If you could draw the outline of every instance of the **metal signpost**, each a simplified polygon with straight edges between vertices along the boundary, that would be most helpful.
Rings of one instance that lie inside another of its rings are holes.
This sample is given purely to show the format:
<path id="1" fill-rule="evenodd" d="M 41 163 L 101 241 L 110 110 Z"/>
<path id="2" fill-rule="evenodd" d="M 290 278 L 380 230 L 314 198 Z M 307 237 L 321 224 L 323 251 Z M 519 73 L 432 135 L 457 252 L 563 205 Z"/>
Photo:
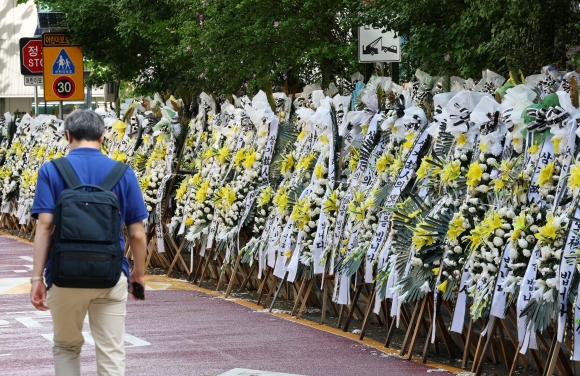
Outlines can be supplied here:
<path id="1" fill-rule="evenodd" d="M 64 34 L 44 33 L 42 37 L 43 51 L 44 92 L 45 100 L 50 101 L 60 101 L 59 106 L 59 116 L 63 120 L 62 100 L 84 100 L 85 96 L 84 89 L 84 75 L 82 47 L 77 45 L 71 45 L 68 37 Z"/>
<path id="2" fill-rule="evenodd" d="M 43 85 L 43 76 L 42 78 L 43 70 L 43 53 L 42 40 L 39 38 L 21 38 L 19 42 L 20 48 L 20 56 L 21 74 L 24 75 L 24 86 L 34 86 L 35 114 L 38 117 L 38 86 Z"/>

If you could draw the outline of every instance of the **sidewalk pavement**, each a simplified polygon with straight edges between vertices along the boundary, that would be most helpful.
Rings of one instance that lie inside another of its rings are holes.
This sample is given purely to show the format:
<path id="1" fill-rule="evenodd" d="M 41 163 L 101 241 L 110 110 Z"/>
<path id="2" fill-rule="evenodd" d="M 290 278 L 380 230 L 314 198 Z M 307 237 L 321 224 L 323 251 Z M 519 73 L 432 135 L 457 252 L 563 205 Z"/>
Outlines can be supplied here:
<path id="1" fill-rule="evenodd" d="M 159 276 L 147 276 L 147 298 L 144 302 L 128 301 L 126 331 L 127 375 L 272 375 L 277 373 L 299 375 L 405 375 L 450 374 L 443 369 L 459 372 L 460 370 L 431 363 L 434 368 L 415 362 L 406 361 L 396 357 L 394 349 L 385 349 L 380 343 L 371 340 L 359 341 L 353 339 L 357 336 L 304 320 L 297 320 L 286 314 L 269 314 L 253 303 L 235 299 L 223 299 L 220 294 L 197 287 L 186 282 Z M 28 299 L 32 262 L 32 245 L 0 235 L 0 362 L 3 375 L 53 375 L 51 348 L 52 328 L 50 314 L 34 310 Z M 96 375 L 94 344 L 86 318 L 84 331 L 85 343 L 82 356 L 82 375 Z"/>

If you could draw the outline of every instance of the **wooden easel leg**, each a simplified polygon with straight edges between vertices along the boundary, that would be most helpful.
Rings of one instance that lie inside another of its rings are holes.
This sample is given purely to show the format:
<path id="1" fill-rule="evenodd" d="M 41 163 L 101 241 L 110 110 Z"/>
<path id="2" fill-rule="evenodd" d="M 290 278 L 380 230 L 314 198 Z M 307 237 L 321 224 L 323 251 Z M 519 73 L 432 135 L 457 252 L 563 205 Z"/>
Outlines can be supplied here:
<path id="1" fill-rule="evenodd" d="M 415 317 L 416 323 L 414 331 L 412 322 L 406 332 L 412 331 L 413 335 L 409 344 L 409 350 L 407 353 L 407 347 L 405 343 L 402 345 L 400 353 L 404 359 L 410 359 L 413 355 L 413 350 L 419 336 L 419 329 L 421 326 L 421 321 L 423 321 L 423 316 L 428 303 L 427 298 L 430 295 L 426 295 L 421 302 L 415 305 L 415 311 L 418 311 L 418 315 Z"/>
<path id="2" fill-rule="evenodd" d="M 425 300 L 422 301 L 418 303 L 416 303 L 407 328 L 406 333 L 399 352 L 399 355 L 402 356 L 406 353 L 408 342 L 410 340 L 415 328 L 414 329 L 414 324 L 421 308 L 424 308 Z"/>
<path id="3" fill-rule="evenodd" d="M 241 254 L 238 254 L 230 280 L 225 293 L 225 297 L 226 299 L 229 295 L 233 287 L 233 283 L 234 279 L 233 276 L 235 276 L 237 272 L 240 265 L 241 260 L 242 256 Z"/>
<path id="4" fill-rule="evenodd" d="M 291 312 L 291 316 L 295 316 L 295 314 L 297 310 L 301 299 L 302 299 L 302 295 L 306 286 L 307 282 L 307 277 L 306 275 L 303 279 L 297 294 L 295 301 L 295 303 Z"/>
<path id="5" fill-rule="evenodd" d="M 251 282 L 251 279 L 254 274 L 255 271 L 257 271 L 258 265 L 257 263 L 254 263 L 247 274 L 245 278 L 242 282 L 238 290 L 239 291 L 243 290 L 246 286 L 247 284 Z M 250 285 L 250 289 L 252 287 L 254 287 Z"/>
<path id="6" fill-rule="evenodd" d="M 475 375 L 479 375 L 481 372 L 481 367 L 483 363 L 483 359 L 485 356 L 487 350 L 492 343 L 494 334 L 497 328 L 500 320 L 492 317 L 491 320 L 494 320 L 491 327 L 486 336 L 481 336 L 480 343 L 485 338 L 485 342 L 481 351 L 479 357 L 474 360 L 472 371 Z M 492 350 L 492 357 L 494 352 Z M 493 362 L 496 362 L 495 358 Z"/>
<path id="7" fill-rule="evenodd" d="M 266 272 L 266 274 L 265 274 L 258 290 L 258 298 L 257 305 L 259 305 L 265 290 L 267 287 L 269 279 L 270 274 L 273 268 L 267 267 Z"/>
<path id="8" fill-rule="evenodd" d="M 370 299 L 367 305 L 367 307 L 363 321 L 359 338 L 359 340 L 363 340 L 364 336 L 370 317 L 373 312 L 374 305 L 376 297 L 375 290 L 375 285 L 374 282 L 371 290 L 370 293 Z"/>
<path id="9" fill-rule="evenodd" d="M 206 259 L 202 269 L 199 281 L 198 286 L 201 286 L 204 280 L 206 273 L 207 268 L 210 263 L 212 256 L 214 252 L 214 249 L 212 248 L 209 253 L 206 253 L 207 257 L 207 259 Z"/>
<path id="10" fill-rule="evenodd" d="M 296 317 L 298 319 L 302 318 L 301 317 L 302 311 L 303 313 L 306 308 L 306 304 L 308 300 L 307 298 L 310 294 L 312 288 L 314 284 L 315 280 L 313 277 L 308 284 L 306 291 L 303 298 L 302 299 L 302 304 L 300 308 Z"/>
<path id="11" fill-rule="evenodd" d="M 472 336 L 473 326 L 473 321 L 471 317 L 470 317 L 467 334 L 466 337 L 464 348 L 464 350 L 461 368 L 466 368 L 470 353 L 470 348 Z M 474 358 L 475 360 L 475 355 Z"/>
<path id="12" fill-rule="evenodd" d="M 338 319 L 336 328 L 340 328 L 343 315 L 344 311 L 345 305 L 340 305 L 340 310 Z"/>
<path id="13" fill-rule="evenodd" d="M 348 330 L 349 325 L 354 313 L 355 309 L 357 306 L 357 302 L 362 290 L 363 284 L 361 283 L 356 287 L 355 294 L 350 305 L 343 329 L 343 332 L 347 332 Z"/>

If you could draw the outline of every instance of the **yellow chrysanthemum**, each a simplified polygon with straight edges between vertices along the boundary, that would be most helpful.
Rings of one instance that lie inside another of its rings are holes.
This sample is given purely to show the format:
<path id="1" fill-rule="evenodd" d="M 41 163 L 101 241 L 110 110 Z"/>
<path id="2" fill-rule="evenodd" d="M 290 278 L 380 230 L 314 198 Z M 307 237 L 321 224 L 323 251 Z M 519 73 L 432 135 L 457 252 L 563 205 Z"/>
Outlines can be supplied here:
<path id="1" fill-rule="evenodd" d="M 195 195 L 196 201 L 200 203 L 206 201 L 208 195 L 209 187 L 209 182 L 205 182 L 201 183 L 197 190 Z"/>
<path id="2" fill-rule="evenodd" d="M 187 181 L 185 180 L 183 181 L 182 181 L 179 187 L 176 191 L 175 199 L 177 200 L 181 200 L 187 191 Z"/>
<path id="3" fill-rule="evenodd" d="M 454 160 L 454 161 L 445 165 L 442 171 L 441 177 L 441 181 L 445 183 L 449 183 L 458 178 L 461 174 L 461 165 L 459 160 Z"/>
<path id="4" fill-rule="evenodd" d="M 324 177 L 324 167 L 321 163 L 317 163 L 314 170 L 314 174 L 316 178 L 317 179 L 323 179 Z"/>
<path id="5" fill-rule="evenodd" d="M 307 225 L 310 220 L 309 213 L 311 209 L 311 205 L 310 201 L 305 198 L 299 201 L 294 205 L 290 218 L 294 221 L 294 225 L 299 229 L 303 229 Z"/>
<path id="6" fill-rule="evenodd" d="M 306 130 L 302 130 L 297 137 L 297 140 L 300 140 L 304 138 L 306 134 L 305 131 Z"/>
<path id="7" fill-rule="evenodd" d="M 580 163 L 578 162 L 577 162 L 571 167 L 570 172 L 570 176 L 567 183 L 568 187 L 573 190 L 580 188 Z"/>
<path id="8" fill-rule="evenodd" d="M 288 154 L 284 156 L 280 164 L 280 170 L 282 174 L 286 174 L 290 172 L 295 163 L 295 161 L 292 153 L 288 153 Z"/>
<path id="9" fill-rule="evenodd" d="M 534 144 L 528 149 L 528 153 L 531 154 L 532 154 L 536 153 L 539 149 L 539 147 L 537 141 L 534 141 Z"/>
<path id="10" fill-rule="evenodd" d="M 402 168 L 403 166 L 403 161 L 398 157 L 397 156 L 392 162 L 388 170 L 389 171 L 389 175 L 393 176 L 397 175 Z"/>
<path id="11" fill-rule="evenodd" d="M 376 166 L 378 174 L 379 173 L 384 173 L 388 168 L 393 161 L 393 159 L 394 159 L 392 155 L 388 153 L 386 153 L 381 156 L 376 162 Z"/>
<path id="12" fill-rule="evenodd" d="M 462 147 L 464 147 L 466 144 L 467 140 L 467 136 L 465 134 L 461 134 L 457 139 L 457 146 Z"/>
<path id="13" fill-rule="evenodd" d="M 324 202 L 323 206 L 323 210 L 325 213 L 329 213 L 338 211 L 340 203 L 338 195 L 338 191 L 333 191 L 328 197 L 326 201 Z"/>
<path id="14" fill-rule="evenodd" d="M 234 158 L 234 166 L 238 166 L 243 162 L 245 154 L 245 150 L 244 148 L 240 148 L 242 149 L 237 150 L 235 155 Z"/>
<path id="15" fill-rule="evenodd" d="M 412 243 L 416 250 L 419 250 L 426 246 L 433 244 L 435 242 L 435 238 L 429 235 L 432 233 L 424 229 L 421 225 L 426 223 L 422 222 L 414 228 L 412 239 Z"/>
<path id="16" fill-rule="evenodd" d="M 296 169 L 300 170 L 301 169 L 307 169 L 310 165 L 315 156 L 315 154 L 316 153 L 312 152 L 307 155 L 302 157 L 298 162 L 296 166 Z"/>
<path id="17" fill-rule="evenodd" d="M 556 226 L 555 221 L 553 214 L 548 214 L 546 224 L 543 226 L 539 227 L 538 233 L 533 235 L 540 241 L 547 243 L 551 243 L 555 241 L 557 234 L 558 227 Z"/>
<path id="18" fill-rule="evenodd" d="M 458 213 L 454 215 L 454 216 L 450 222 L 447 234 L 447 238 L 451 241 L 455 241 L 464 231 L 465 230 L 463 226 L 464 220 L 462 216 Z"/>
<path id="19" fill-rule="evenodd" d="M 243 167 L 248 169 L 252 167 L 255 162 L 257 158 L 257 152 L 252 148 L 250 148 L 245 154 L 244 158 Z"/>
<path id="20" fill-rule="evenodd" d="M 522 230 L 526 229 L 526 212 L 522 212 L 522 213 L 514 218 L 513 225 L 513 231 L 510 240 L 514 241 L 518 239 L 520 235 Z"/>
<path id="21" fill-rule="evenodd" d="M 414 143 L 415 131 L 412 131 L 405 137 L 406 142 L 401 146 L 405 149 L 411 149 Z"/>
<path id="22" fill-rule="evenodd" d="M 287 208 L 289 203 L 288 191 L 287 187 L 283 187 L 278 190 L 274 196 L 273 201 L 278 210 L 279 213 L 283 213 Z"/>
<path id="23" fill-rule="evenodd" d="M 188 218 L 185 220 L 185 224 L 188 226 L 191 226 L 193 223 L 194 222 L 192 218 Z"/>
<path id="24" fill-rule="evenodd" d="M 257 198 L 258 207 L 262 207 L 266 205 L 270 202 L 271 198 L 271 194 L 272 190 L 271 191 L 271 186 L 267 186 L 264 190 L 263 188 Z"/>
<path id="25" fill-rule="evenodd" d="M 429 173 L 429 170 L 433 165 L 428 162 L 432 159 L 429 158 L 431 157 L 425 157 L 421 162 L 421 163 L 419 167 L 416 172 L 417 178 L 420 179 L 426 178 Z"/>
<path id="26" fill-rule="evenodd" d="M 324 134 L 320 136 L 320 141 L 323 145 L 327 145 L 329 142 L 329 141 L 328 137 Z"/>
<path id="27" fill-rule="evenodd" d="M 216 154 L 217 159 L 219 163 L 219 164 L 223 165 L 226 161 L 230 154 L 230 151 L 228 147 L 226 146 L 224 146 L 218 150 Z"/>
<path id="28" fill-rule="evenodd" d="M 473 188 L 481 179 L 483 174 L 483 170 L 479 163 L 476 161 L 471 164 L 468 171 L 466 175 L 467 180 L 466 183 L 469 187 Z"/>
<path id="29" fill-rule="evenodd" d="M 562 139 L 554 137 L 552 140 L 553 142 L 554 152 L 557 153 L 559 152 L 559 147 L 561 140 Z"/>
<path id="30" fill-rule="evenodd" d="M 538 176 L 537 184 L 541 186 L 542 186 L 548 183 L 552 178 L 554 170 L 555 165 L 555 161 L 552 161 L 552 162 L 548 164 L 541 168 L 539 173 Z"/>

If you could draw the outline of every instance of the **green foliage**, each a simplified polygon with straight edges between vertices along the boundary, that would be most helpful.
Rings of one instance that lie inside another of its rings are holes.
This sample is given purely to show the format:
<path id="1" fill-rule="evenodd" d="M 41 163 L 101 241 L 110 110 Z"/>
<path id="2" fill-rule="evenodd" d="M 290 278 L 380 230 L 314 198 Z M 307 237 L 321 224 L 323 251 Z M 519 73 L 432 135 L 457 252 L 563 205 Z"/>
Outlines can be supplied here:
<path id="1" fill-rule="evenodd" d="M 409 79 L 418 67 L 434 75 L 455 75 L 478 78 L 482 70 L 489 68 L 507 76 L 508 72 L 521 70 L 526 75 L 538 72 L 542 66 L 552 63 L 563 69 L 567 63 L 567 49 L 578 44 L 579 35 L 575 26 L 580 18 L 572 0 L 435 0 L 413 1 L 384 0 L 376 1 L 346 0 L 281 0 L 274 3 L 264 0 L 154 0 L 146 2 L 122 0 L 45 0 L 41 4 L 52 10 L 67 13 L 66 21 L 74 42 L 82 44 L 86 59 L 92 62 L 91 82 L 98 85 L 108 81 L 136 81 L 136 94 L 158 91 L 179 93 L 187 88 L 190 94 L 204 91 L 218 93 L 255 92 L 262 88 L 262 79 L 267 79 L 276 87 L 287 83 L 288 87 L 318 82 L 324 87 L 338 78 L 349 77 L 354 71 L 364 71 L 357 57 L 357 25 L 370 24 L 396 30 L 403 38 L 403 57 L 401 65 L 401 77 Z"/>
<path id="2" fill-rule="evenodd" d="M 394 30 L 406 37 L 402 69 L 414 65 L 434 75 L 455 75 L 478 78 L 483 70 L 488 68 L 507 76 L 511 65 L 522 70 L 525 75 L 538 73 L 541 67 L 551 63 L 556 64 L 561 70 L 566 68 L 566 48 L 578 44 L 578 32 L 572 25 L 578 24 L 579 16 L 576 2 L 569 0 L 436 0 L 413 1 L 382 0 L 370 2 L 360 2 L 360 11 L 353 23 L 371 23 Z"/>

